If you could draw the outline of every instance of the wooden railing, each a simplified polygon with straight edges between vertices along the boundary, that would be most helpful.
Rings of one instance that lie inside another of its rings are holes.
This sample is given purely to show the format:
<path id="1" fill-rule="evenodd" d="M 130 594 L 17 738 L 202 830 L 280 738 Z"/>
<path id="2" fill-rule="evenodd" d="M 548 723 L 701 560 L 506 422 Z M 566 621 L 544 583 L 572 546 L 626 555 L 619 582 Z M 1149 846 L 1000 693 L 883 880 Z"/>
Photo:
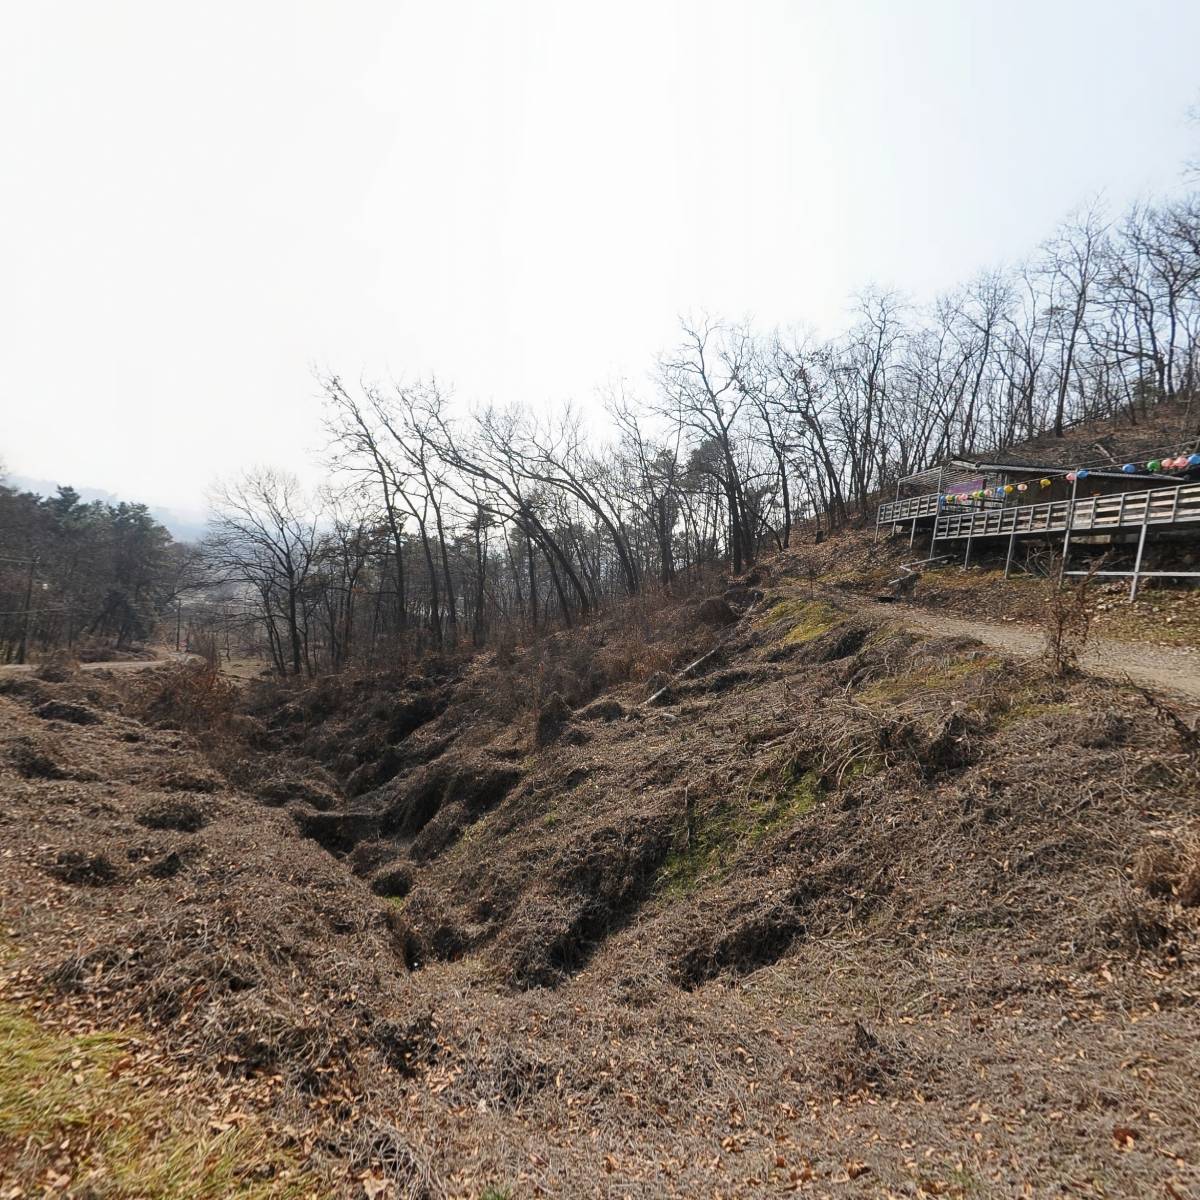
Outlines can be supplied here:
<path id="1" fill-rule="evenodd" d="M 942 493 L 933 493 L 887 503 L 880 506 L 877 517 L 877 523 L 882 524 L 936 514 L 941 510 Z"/>
<path id="2" fill-rule="evenodd" d="M 938 514 L 945 510 L 942 493 L 933 493 L 882 504 L 877 511 L 877 525 L 899 522 Z M 1001 501 L 988 497 L 984 499 L 964 501 L 962 507 L 963 512 L 981 511 L 1000 507 Z"/>
<path id="3" fill-rule="evenodd" d="M 936 539 L 1031 534 L 1046 532 L 1109 530 L 1124 527 L 1200 523 L 1200 483 L 1144 491 L 999 509 L 984 512 L 944 513 L 936 520 Z"/>

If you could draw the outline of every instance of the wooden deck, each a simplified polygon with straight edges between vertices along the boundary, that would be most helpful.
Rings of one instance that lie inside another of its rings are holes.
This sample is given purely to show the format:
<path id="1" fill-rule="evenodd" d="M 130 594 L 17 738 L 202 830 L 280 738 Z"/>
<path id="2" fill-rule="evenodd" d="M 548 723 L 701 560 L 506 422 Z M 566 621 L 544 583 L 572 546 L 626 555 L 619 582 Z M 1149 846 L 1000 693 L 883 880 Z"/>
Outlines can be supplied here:
<path id="1" fill-rule="evenodd" d="M 947 509 L 942 493 L 931 493 L 882 504 L 877 511 L 876 525 L 893 524 L 936 517 Z M 1003 507 L 999 499 L 988 497 L 983 499 L 966 501 L 962 508 L 954 510 L 968 513 L 989 511 Z"/>
<path id="2" fill-rule="evenodd" d="M 877 515 L 877 525 L 911 520 L 915 518 L 936 516 L 942 509 L 942 493 L 932 493 L 887 503 L 880 506 Z"/>
<path id="3" fill-rule="evenodd" d="M 943 512 L 937 517 L 934 534 L 935 540 L 1011 536 L 1019 537 L 1048 533 L 1068 533 L 1108 532 L 1125 528 L 1137 529 L 1143 526 L 1167 527 L 1200 523 L 1200 483 L 1104 496 L 971 512 Z"/>

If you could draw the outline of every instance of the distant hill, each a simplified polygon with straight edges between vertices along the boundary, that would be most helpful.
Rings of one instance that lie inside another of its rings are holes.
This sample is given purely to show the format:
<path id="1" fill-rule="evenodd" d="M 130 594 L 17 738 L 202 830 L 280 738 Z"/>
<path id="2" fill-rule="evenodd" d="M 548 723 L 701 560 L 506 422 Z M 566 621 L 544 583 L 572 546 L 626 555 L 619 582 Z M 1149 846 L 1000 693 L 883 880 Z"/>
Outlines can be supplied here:
<path id="1" fill-rule="evenodd" d="M 168 530 L 177 541 L 194 542 L 203 537 L 205 529 L 204 515 L 196 511 L 185 511 L 161 506 L 147 505 L 151 513 Z M 61 483 L 17 474 L 4 476 L 4 483 L 21 491 L 26 491 L 47 497 L 55 495 L 59 486 L 67 486 L 66 482 Z M 130 497 L 123 497 L 107 490 L 70 483 L 85 502 L 99 501 L 114 505 L 122 501 L 138 502 Z"/>

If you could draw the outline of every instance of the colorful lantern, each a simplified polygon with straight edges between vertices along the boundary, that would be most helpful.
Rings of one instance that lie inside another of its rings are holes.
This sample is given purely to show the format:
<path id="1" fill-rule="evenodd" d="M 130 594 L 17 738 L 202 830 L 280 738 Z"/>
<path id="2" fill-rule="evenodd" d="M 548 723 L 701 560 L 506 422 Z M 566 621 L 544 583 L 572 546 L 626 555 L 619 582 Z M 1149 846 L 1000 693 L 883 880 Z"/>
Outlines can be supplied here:
<path id="1" fill-rule="evenodd" d="M 1028 485 L 1025 483 L 1021 483 L 1017 485 L 1017 491 L 1020 493 L 1025 493 L 1028 489 Z"/>
<path id="2" fill-rule="evenodd" d="M 1151 472 L 1157 472 L 1161 470 L 1163 465 L 1162 461 L 1158 459 L 1152 459 L 1147 464 L 1147 469 Z"/>
<path id="3" fill-rule="evenodd" d="M 1039 480 L 1039 484 L 1040 488 L 1044 489 L 1051 486 L 1051 480 L 1048 478 L 1043 478 Z"/>
<path id="4" fill-rule="evenodd" d="M 1090 473 L 1089 469 L 1084 468 L 1076 472 L 1076 479 L 1081 480 L 1086 479 Z"/>
<path id="5" fill-rule="evenodd" d="M 1067 482 L 1074 483 L 1077 477 L 1076 472 L 1072 471 L 1067 473 L 1065 477 Z"/>
<path id="6" fill-rule="evenodd" d="M 1014 491 L 1014 485 L 1010 484 L 1006 484 L 1003 489 L 1005 494 L 1012 494 Z"/>
<path id="7" fill-rule="evenodd" d="M 1136 473 L 1137 469 L 1136 465 L 1130 462 L 1123 465 L 1121 469 L 1123 472 L 1131 474 Z"/>
<path id="8" fill-rule="evenodd" d="M 1193 467 L 1200 466 L 1200 454 L 1191 454 L 1186 461 L 1188 468 Z"/>

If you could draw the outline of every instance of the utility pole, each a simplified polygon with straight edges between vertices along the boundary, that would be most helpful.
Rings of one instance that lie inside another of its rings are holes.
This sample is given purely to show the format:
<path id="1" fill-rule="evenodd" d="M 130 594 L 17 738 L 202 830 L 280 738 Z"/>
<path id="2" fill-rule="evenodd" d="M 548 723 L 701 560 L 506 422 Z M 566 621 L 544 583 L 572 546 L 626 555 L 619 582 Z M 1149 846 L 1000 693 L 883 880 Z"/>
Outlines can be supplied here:
<path id="1" fill-rule="evenodd" d="M 24 604 L 22 631 L 17 654 L 17 664 L 24 664 L 26 660 L 32 613 L 32 599 L 36 566 L 39 560 L 35 557 L 31 557 L 28 561 L 28 570 Z"/>

